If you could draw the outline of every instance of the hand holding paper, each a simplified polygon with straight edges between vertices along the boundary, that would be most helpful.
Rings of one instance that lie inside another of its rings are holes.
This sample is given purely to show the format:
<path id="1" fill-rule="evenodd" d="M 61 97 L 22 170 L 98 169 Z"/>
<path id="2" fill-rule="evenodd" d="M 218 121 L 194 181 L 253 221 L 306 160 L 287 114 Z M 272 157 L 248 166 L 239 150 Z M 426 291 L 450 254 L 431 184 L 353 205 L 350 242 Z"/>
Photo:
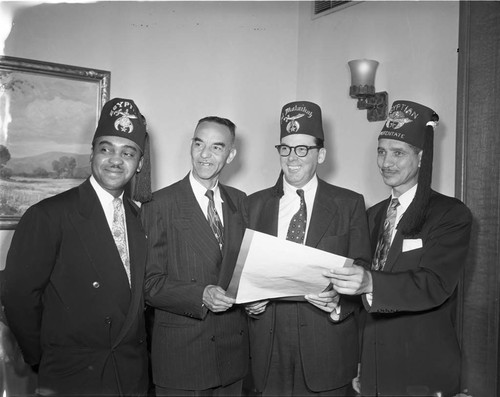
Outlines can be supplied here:
<path id="1" fill-rule="evenodd" d="M 235 298 L 237 303 L 242 303 L 287 297 L 303 297 L 309 294 L 319 294 L 329 286 L 329 279 L 322 274 L 333 268 L 352 264 L 353 260 L 327 252 L 278 238 L 273 236 L 247 229 L 243 239 L 233 277 L 227 291 L 227 295 Z"/>
<path id="2" fill-rule="evenodd" d="M 351 266 L 343 268 L 333 268 L 324 273 L 325 277 L 329 278 L 335 290 L 342 294 L 351 295 L 357 295 L 365 293 L 371 293 L 373 288 L 371 272 L 360 266 L 352 264 Z"/>

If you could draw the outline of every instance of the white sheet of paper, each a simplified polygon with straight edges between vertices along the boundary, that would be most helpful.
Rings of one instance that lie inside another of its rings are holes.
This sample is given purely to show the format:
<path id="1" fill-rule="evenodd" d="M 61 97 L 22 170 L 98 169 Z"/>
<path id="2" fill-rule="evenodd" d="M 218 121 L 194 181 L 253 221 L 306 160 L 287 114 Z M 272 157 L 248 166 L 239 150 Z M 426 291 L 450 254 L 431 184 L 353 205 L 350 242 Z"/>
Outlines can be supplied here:
<path id="1" fill-rule="evenodd" d="M 329 284 L 329 280 L 321 274 L 332 267 L 352 266 L 353 260 L 341 256 L 258 232 L 247 228 L 242 242 L 233 277 L 227 290 L 228 295 L 236 299 L 236 303 L 243 303 L 267 299 L 299 296 L 303 296 L 310 293 L 317 294 L 323 291 Z"/>

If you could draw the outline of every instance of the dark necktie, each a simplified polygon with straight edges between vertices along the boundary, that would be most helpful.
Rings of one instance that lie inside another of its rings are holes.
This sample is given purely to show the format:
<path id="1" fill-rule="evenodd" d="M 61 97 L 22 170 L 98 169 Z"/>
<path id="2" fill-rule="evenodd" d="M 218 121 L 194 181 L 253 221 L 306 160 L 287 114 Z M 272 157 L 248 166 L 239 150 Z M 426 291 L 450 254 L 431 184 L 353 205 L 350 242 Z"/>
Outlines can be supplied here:
<path id="1" fill-rule="evenodd" d="M 397 198 L 393 198 L 387 210 L 386 217 L 383 227 L 383 232 L 380 237 L 376 249 L 375 254 L 372 265 L 372 270 L 383 270 L 391 243 L 391 238 L 392 234 L 395 224 L 397 212 L 397 208 L 400 204 Z"/>
<path id="2" fill-rule="evenodd" d="M 220 218 L 216 210 L 213 195 L 214 197 L 214 193 L 212 190 L 208 190 L 204 195 L 208 197 L 209 201 L 207 212 L 209 224 L 219 244 L 220 249 L 222 252 L 224 242 L 223 237 L 224 231 L 222 223 Z"/>
<path id="3" fill-rule="evenodd" d="M 299 189 L 296 191 L 300 198 L 300 207 L 296 214 L 292 218 L 288 230 L 286 239 L 301 244 L 304 242 L 307 220 L 307 211 L 305 202 L 304 197 L 304 191 L 301 189 Z"/>

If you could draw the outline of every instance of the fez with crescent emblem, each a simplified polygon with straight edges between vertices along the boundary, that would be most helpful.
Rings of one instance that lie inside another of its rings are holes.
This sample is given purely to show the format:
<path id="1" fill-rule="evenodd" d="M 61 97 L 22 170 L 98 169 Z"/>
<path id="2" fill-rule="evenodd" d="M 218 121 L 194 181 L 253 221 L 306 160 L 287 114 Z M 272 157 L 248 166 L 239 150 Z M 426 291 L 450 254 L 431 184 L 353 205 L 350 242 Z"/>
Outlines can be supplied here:
<path id="1" fill-rule="evenodd" d="M 420 149 L 424 148 L 426 127 L 430 122 L 433 128 L 437 125 L 438 117 L 436 113 L 431 109 L 418 103 L 404 100 L 398 100 L 393 103 L 388 116 L 380 133 L 378 139 L 393 139 L 408 143 Z"/>
<path id="2" fill-rule="evenodd" d="M 287 104 L 283 106 L 280 117 L 280 139 L 293 134 L 306 134 L 324 140 L 324 134 L 323 130 L 321 108 L 317 104 L 306 101 L 295 101 Z"/>
<path id="3" fill-rule="evenodd" d="M 105 103 L 102 109 L 101 114 L 93 140 L 93 143 L 96 138 L 103 136 L 116 136 L 128 139 L 136 143 L 144 154 L 146 131 L 146 127 L 140 112 L 133 100 L 120 98 L 114 98 Z"/>
<path id="4" fill-rule="evenodd" d="M 419 235 L 426 218 L 426 212 L 429 205 L 431 193 L 434 134 L 434 129 L 438 123 L 439 117 L 433 110 L 423 105 L 417 103 L 404 100 L 400 100 L 393 103 L 378 139 L 391 139 L 401 141 L 414 146 L 422 151 L 419 167 L 417 183 L 417 189 L 413 199 L 397 226 L 404 238 L 415 238 Z"/>

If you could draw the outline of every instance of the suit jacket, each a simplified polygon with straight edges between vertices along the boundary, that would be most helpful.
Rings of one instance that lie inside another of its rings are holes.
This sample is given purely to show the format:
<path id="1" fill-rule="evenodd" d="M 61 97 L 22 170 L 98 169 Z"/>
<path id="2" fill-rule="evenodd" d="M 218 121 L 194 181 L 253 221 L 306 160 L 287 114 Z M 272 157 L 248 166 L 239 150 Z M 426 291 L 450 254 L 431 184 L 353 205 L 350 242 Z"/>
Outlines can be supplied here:
<path id="1" fill-rule="evenodd" d="M 222 256 L 218 244 L 205 216 L 196 199 L 191 187 L 188 174 L 183 180 L 154 193 L 152 201 L 143 206 L 142 213 L 143 223 L 148 235 L 149 252 L 146 269 L 146 282 L 145 287 L 147 303 L 155 308 L 155 315 L 152 339 L 152 358 L 153 380 L 156 385 L 175 389 L 200 390 L 231 384 L 243 378 L 247 372 L 248 360 L 248 334 L 245 314 L 239 306 L 234 306 L 226 312 L 214 313 L 207 310 L 202 304 L 203 291 L 207 285 L 218 285 L 226 290 L 232 276 L 244 231 L 244 219 L 241 211 L 245 193 L 219 183 L 223 203 L 224 245 Z"/>
<path id="2" fill-rule="evenodd" d="M 9 325 L 17 339 L 27 364 L 39 366 L 39 387 L 64 395 L 146 394 L 148 385 L 148 367 L 144 319 L 143 282 L 146 253 L 146 243 L 136 208 L 133 203 L 124 200 L 131 265 L 131 288 L 100 202 L 88 179 L 83 184 L 30 207 L 19 222 L 12 240 L 3 276 L 2 299 Z"/>
<path id="3" fill-rule="evenodd" d="M 361 302 L 359 297 L 341 296 L 341 321 L 334 323 L 326 313 L 307 302 L 298 302 L 300 351 L 305 379 L 308 387 L 316 392 L 338 388 L 350 383 L 357 373 L 358 353 L 358 329 L 357 318 L 352 314 L 359 309 Z M 331 185 L 319 179 L 307 237 L 306 245 L 329 252 L 355 259 L 358 264 L 366 265 L 369 261 L 370 251 L 364 200 L 362 196 L 352 191 Z M 271 301 L 264 313 L 250 318 L 249 323 L 252 372 L 256 388 L 262 391 L 266 385 L 275 333 L 275 307 L 280 301 Z M 282 181 L 281 176 L 276 186 L 253 194 L 248 199 L 248 228 L 276 236 L 278 232 L 279 202 L 283 194 Z"/>
<path id="4" fill-rule="evenodd" d="M 456 302 L 456 287 L 467 255 L 471 226 L 471 214 L 467 207 L 458 200 L 432 191 L 423 229 L 418 237 L 405 240 L 397 230 L 383 271 L 372 272 L 373 284 L 373 305 L 365 304 L 367 312 L 363 338 L 361 381 L 363 395 L 403 396 L 408 395 L 435 395 L 439 390 L 445 396 L 454 395 L 459 392 L 460 350 L 455 328 Z M 375 250 L 390 198 L 367 210 L 373 251 Z"/>

